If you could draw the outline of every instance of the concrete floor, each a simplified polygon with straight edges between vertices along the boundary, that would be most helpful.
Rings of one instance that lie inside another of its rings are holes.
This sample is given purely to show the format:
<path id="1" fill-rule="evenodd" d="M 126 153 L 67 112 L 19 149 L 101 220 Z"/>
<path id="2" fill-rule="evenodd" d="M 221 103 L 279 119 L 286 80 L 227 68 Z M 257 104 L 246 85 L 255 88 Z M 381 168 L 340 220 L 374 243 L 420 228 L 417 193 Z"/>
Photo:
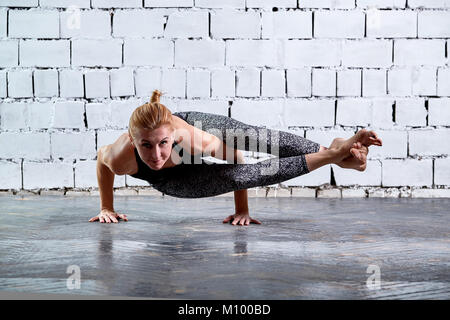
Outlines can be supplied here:
<path id="1" fill-rule="evenodd" d="M 254 217 L 261 220 L 264 224 L 238 227 L 220 222 L 234 210 L 233 198 L 180 199 L 169 197 L 115 197 L 116 210 L 127 214 L 130 221 L 117 224 L 87 223 L 88 219 L 97 214 L 99 203 L 98 197 L 9 196 L 0 198 L 0 293 L 23 292 L 31 293 L 123 296 L 184 299 L 450 299 L 450 199 L 364 198 L 350 199 L 280 198 L 249 198 L 249 204 Z M 71 290 L 67 289 L 67 268 L 71 265 L 79 265 L 81 274 L 81 288 Z M 371 291 L 365 283 L 371 274 L 366 272 L 369 265 L 377 265 L 380 269 L 381 289 Z"/>

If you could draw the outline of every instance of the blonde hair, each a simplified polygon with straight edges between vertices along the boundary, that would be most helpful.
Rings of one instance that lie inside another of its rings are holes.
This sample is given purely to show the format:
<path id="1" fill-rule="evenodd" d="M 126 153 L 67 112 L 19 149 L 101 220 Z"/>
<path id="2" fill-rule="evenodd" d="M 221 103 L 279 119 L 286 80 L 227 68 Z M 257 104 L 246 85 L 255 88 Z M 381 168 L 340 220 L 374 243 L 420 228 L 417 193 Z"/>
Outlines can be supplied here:
<path id="1" fill-rule="evenodd" d="M 172 114 L 170 110 L 164 105 L 160 103 L 160 98 L 163 93 L 158 90 L 154 90 L 151 97 L 150 101 L 140 106 L 134 110 L 130 118 L 129 123 L 128 131 L 131 136 L 135 138 L 137 132 L 142 129 L 146 129 L 153 130 L 158 128 L 163 125 L 169 125 L 173 128 L 172 118 Z"/>

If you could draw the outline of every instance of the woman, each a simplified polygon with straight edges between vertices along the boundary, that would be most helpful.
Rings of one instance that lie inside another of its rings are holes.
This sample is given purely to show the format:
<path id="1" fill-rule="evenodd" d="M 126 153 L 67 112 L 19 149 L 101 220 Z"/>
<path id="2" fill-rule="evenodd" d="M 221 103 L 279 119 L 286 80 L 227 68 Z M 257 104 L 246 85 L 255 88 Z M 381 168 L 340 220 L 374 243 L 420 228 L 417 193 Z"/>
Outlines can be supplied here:
<path id="1" fill-rule="evenodd" d="M 161 91 L 155 90 L 152 95 L 151 101 L 137 108 L 130 117 L 128 132 L 119 137 L 115 143 L 100 148 L 98 152 L 97 173 L 101 202 L 101 213 L 88 221 L 112 222 L 117 223 L 119 218 L 127 222 L 127 216 L 113 211 L 113 187 L 114 175 L 128 175 L 148 181 L 154 188 L 168 195 L 185 198 L 196 198 L 213 196 L 234 191 L 235 203 L 235 214 L 227 217 L 223 222 L 244 225 L 251 223 L 261 224 L 258 220 L 250 218 L 248 207 L 247 188 L 275 184 L 310 172 L 324 165 L 333 163 L 344 168 L 351 168 L 361 171 L 365 170 L 369 145 L 383 145 L 375 132 L 362 129 L 349 139 L 336 138 L 328 148 L 299 136 L 286 132 L 246 124 L 225 116 L 193 111 L 172 113 L 160 101 Z M 266 152 L 279 156 L 252 164 L 245 164 L 241 150 Z M 225 163 L 209 163 L 201 158 L 206 156 L 210 156 L 227 161 Z"/>

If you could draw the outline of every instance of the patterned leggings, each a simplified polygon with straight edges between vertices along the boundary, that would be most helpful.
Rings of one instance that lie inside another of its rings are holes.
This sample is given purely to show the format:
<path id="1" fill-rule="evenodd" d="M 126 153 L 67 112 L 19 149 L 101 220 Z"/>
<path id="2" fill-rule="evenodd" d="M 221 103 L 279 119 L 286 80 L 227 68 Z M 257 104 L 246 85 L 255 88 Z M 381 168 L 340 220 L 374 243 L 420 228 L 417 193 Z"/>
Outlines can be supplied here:
<path id="1" fill-rule="evenodd" d="M 251 164 L 225 163 L 208 163 L 202 160 L 189 163 L 183 163 L 177 166 L 160 170 L 164 178 L 153 184 L 154 188 L 167 195 L 182 198 L 198 198 L 214 196 L 232 191 L 279 183 L 310 172 L 305 160 L 305 154 L 319 152 L 320 144 L 291 133 L 249 125 L 226 116 L 202 112 L 189 111 L 172 113 L 190 124 L 216 136 L 223 140 L 228 146 L 247 151 L 256 151 L 273 154 L 277 157 Z"/>

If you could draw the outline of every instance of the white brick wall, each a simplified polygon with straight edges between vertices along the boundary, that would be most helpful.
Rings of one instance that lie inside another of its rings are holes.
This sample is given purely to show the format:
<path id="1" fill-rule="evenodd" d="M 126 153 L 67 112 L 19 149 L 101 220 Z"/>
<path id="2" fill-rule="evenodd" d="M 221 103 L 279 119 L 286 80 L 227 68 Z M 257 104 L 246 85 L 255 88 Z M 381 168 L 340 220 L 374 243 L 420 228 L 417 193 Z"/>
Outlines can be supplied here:
<path id="1" fill-rule="evenodd" d="M 55 102 L 55 109 L 53 127 L 56 128 L 65 128 L 80 129 L 85 128 L 84 119 L 84 102 L 80 101 L 68 101 L 64 102 Z"/>
<path id="2" fill-rule="evenodd" d="M 261 74 L 262 78 L 261 95 L 264 97 L 284 97 L 286 92 L 285 83 L 285 74 L 284 70 L 277 70 L 271 69 L 273 70 L 263 70 Z"/>
<path id="3" fill-rule="evenodd" d="M 160 12 L 156 12 L 136 10 L 116 10 L 113 19 L 113 37 L 120 37 L 128 38 L 133 37 L 158 37 L 163 35 L 164 17 Z"/>
<path id="4" fill-rule="evenodd" d="M 50 101 L 46 102 L 36 102 L 28 104 L 27 125 L 31 130 L 47 129 L 52 127 L 52 121 L 54 118 L 54 103 Z"/>
<path id="5" fill-rule="evenodd" d="M 434 171 L 434 183 L 437 185 L 449 185 L 450 183 L 450 176 L 448 173 L 450 169 L 450 158 L 438 158 L 440 159 L 435 159 L 434 166 L 435 170 Z"/>
<path id="6" fill-rule="evenodd" d="M 415 38 L 417 34 L 417 12 L 406 10 L 395 10 L 391 11 L 385 10 L 368 10 L 367 15 L 367 37 L 372 38 Z"/>
<path id="7" fill-rule="evenodd" d="M 40 0 L 39 3 L 40 7 L 62 8 L 66 8 L 71 6 L 75 6 L 79 8 L 90 8 L 90 0 L 69 0 L 71 1 L 65 0 Z"/>
<path id="8" fill-rule="evenodd" d="M 55 188 L 74 187 L 73 165 L 71 163 L 60 161 L 40 163 L 38 162 L 24 161 L 23 166 L 23 188 L 26 189 L 51 188 Z"/>
<path id="9" fill-rule="evenodd" d="M 276 12 L 262 12 L 262 38 L 312 38 L 312 11 L 280 11 Z"/>
<path id="10" fill-rule="evenodd" d="M 347 126 L 368 126 L 371 122 L 372 108 L 372 104 L 370 100 L 366 99 L 356 99 L 346 98 L 348 99 L 339 100 L 337 106 L 336 123 L 340 125 Z"/>
<path id="11" fill-rule="evenodd" d="M 129 68 L 121 68 L 123 69 L 118 69 L 110 71 L 110 88 L 112 97 L 123 96 L 133 96 L 135 93 L 134 78 L 133 73 L 133 69 Z"/>
<path id="12" fill-rule="evenodd" d="M 236 97 L 257 97 L 260 95 L 261 87 L 260 81 L 261 77 L 260 75 L 261 73 L 259 69 L 253 68 L 248 68 L 236 71 Z"/>
<path id="13" fill-rule="evenodd" d="M 16 70 L 8 72 L 8 91 L 9 97 L 16 98 L 27 98 L 33 96 L 32 79 L 32 69 L 24 69 L 22 70 Z"/>
<path id="14" fill-rule="evenodd" d="M 7 18 L 8 12 L 6 8 L 0 8 L 0 38 L 8 37 L 7 36 Z"/>
<path id="15" fill-rule="evenodd" d="M 69 98 L 84 97 L 84 84 L 83 75 L 82 71 L 67 69 L 69 70 L 61 70 L 59 74 L 59 83 L 60 97 Z"/>
<path id="16" fill-rule="evenodd" d="M 279 66 L 279 60 L 277 56 L 277 43 L 269 40 L 227 40 L 226 55 L 226 65 L 231 66 L 253 66 L 257 67 L 270 66 Z"/>
<path id="17" fill-rule="evenodd" d="M 135 88 L 136 96 L 140 97 L 145 96 L 151 96 L 154 89 L 155 88 L 161 87 L 161 82 L 162 72 L 160 68 L 136 68 L 134 74 L 135 84 Z"/>
<path id="18" fill-rule="evenodd" d="M 314 37 L 319 38 L 360 38 L 364 37 L 365 16 L 363 11 L 317 11 L 314 15 Z"/>
<path id="19" fill-rule="evenodd" d="M 6 98 L 7 96 L 7 72 L 5 71 L 0 71 L 0 98 Z"/>
<path id="20" fill-rule="evenodd" d="M 213 69 L 211 75 L 211 80 L 212 98 L 216 98 L 235 97 L 235 71 L 226 69 Z"/>
<path id="21" fill-rule="evenodd" d="M 34 93 L 36 97 L 58 97 L 59 92 L 58 91 L 58 74 L 57 70 L 35 70 L 33 75 L 34 85 Z"/>
<path id="22" fill-rule="evenodd" d="M 8 12 L 9 23 L 8 36 L 11 38 L 59 38 L 59 16 L 58 11 L 33 9 L 27 10 L 15 10 L 13 9 Z"/>
<path id="23" fill-rule="evenodd" d="M 170 14 L 168 18 L 166 27 L 164 31 L 164 36 L 167 38 L 184 38 L 189 37 L 204 38 L 208 37 L 209 30 L 208 29 L 208 13 L 205 11 L 189 11 L 179 12 L 177 11 Z"/>
<path id="24" fill-rule="evenodd" d="M 392 42 L 388 40 L 348 40 L 343 43 L 342 48 L 342 65 L 346 67 L 354 67 L 377 68 L 390 67 L 392 64 Z"/>
<path id="25" fill-rule="evenodd" d="M 122 41 L 117 39 L 107 40 L 92 40 L 81 39 L 72 41 L 72 66 L 95 67 L 120 67 L 122 63 Z"/>
<path id="26" fill-rule="evenodd" d="M 443 98 L 441 99 L 429 99 L 429 117 L 428 119 L 429 125 L 435 126 L 437 125 L 441 125 L 443 126 L 448 125 L 450 117 L 450 98 Z"/>
<path id="27" fill-rule="evenodd" d="M 421 186 L 431 187 L 433 174 L 432 167 L 432 159 L 426 159 L 420 160 L 414 159 L 407 159 L 403 160 L 382 160 L 382 186 L 402 186 L 406 185 L 423 187 Z"/>
<path id="28" fill-rule="evenodd" d="M 209 40 L 205 39 L 199 40 L 189 40 L 181 39 L 175 42 L 175 66 L 184 67 L 212 67 L 223 66 L 225 62 L 225 43 L 221 41 Z"/>
<path id="29" fill-rule="evenodd" d="M 351 9 L 355 7 L 355 1 L 351 0 L 304 0 L 299 3 L 299 7 L 302 8 L 324 8 L 329 9 L 327 8 L 334 9 Z"/>
<path id="30" fill-rule="evenodd" d="M 337 72 L 337 96 L 361 96 L 362 81 L 361 80 L 362 74 L 361 70 L 357 69 L 347 69 L 345 70 L 341 70 Z"/>
<path id="31" fill-rule="evenodd" d="M 343 169 L 336 165 L 332 165 L 334 175 L 337 186 L 348 186 L 352 185 L 367 186 L 379 186 L 381 183 L 382 174 L 382 170 L 380 161 L 374 160 L 368 160 L 367 163 L 366 170 L 362 171 Z"/>
<path id="32" fill-rule="evenodd" d="M 60 15 L 60 22 L 61 38 L 108 38 L 111 34 L 111 18 L 109 12 L 97 10 L 85 10 L 77 12 L 70 10 L 62 11 Z"/>
<path id="33" fill-rule="evenodd" d="M 297 40 L 292 40 L 281 42 L 282 45 L 280 49 L 285 68 L 292 68 L 308 66 L 338 66 L 341 64 L 342 56 L 341 42 L 336 40 L 322 39 L 317 40 L 305 40 L 301 41 Z"/>
<path id="34" fill-rule="evenodd" d="M 123 57 L 124 65 L 129 66 L 161 66 L 168 67 L 173 66 L 174 56 L 173 57 L 174 46 L 172 41 L 164 40 L 131 39 L 125 39 L 123 47 Z"/>
<path id="35" fill-rule="evenodd" d="M 450 96 L 450 68 L 439 68 L 438 71 L 438 83 L 437 87 L 438 95 L 443 96 Z"/>
<path id="36" fill-rule="evenodd" d="M 40 0 L 3 0 L 0 2 L 0 6 L 5 6 L 24 7 L 37 7 L 38 5 L 38 1 Z"/>
<path id="37" fill-rule="evenodd" d="M 380 97 L 386 95 L 386 71 L 383 69 L 366 69 L 363 71 L 362 84 L 362 95 L 365 97 Z"/>
<path id="38" fill-rule="evenodd" d="M 446 156 L 450 154 L 450 144 L 445 142 L 448 142 L 450 138 L 450 129 L 428 129 L 426 130 L 412 130 L 408 132 L 409 140 L 409 154 L 415 156 L 413 155 L 424 156 L 438 156 L 442 155 Z"/>
<path id="39" fill-rule="evenodd" d="M 408 3 L 409 7 L 414 8 L 424 8 L 428 9 L 431 8 L 448 8 L 449 6 L 448 0 L 409 0 Z"/>
<path id="40" fill-rule="evenodd" d="M 100 146 L 114 142 L 128 127 L 129 117 L 135 108 L 148 100 L 155 88 L 163 92 L 163 102 L 172 112 L 193 110 L 231 116 L 241 121 L 280 130 L 306 132 L 306 138 L 326 146 L 336 137 L 347 138 L 363 127 L 375 130 L 383 141 L 383 147 L 370 147 L 367 170 L 363 172 L 326 165 L 306 175 L 286 181 L 280 185 L 317 187 L 331 182 L 332 170 L 337 187 L 345 189 L 355 185 L 369 187 L 405 187 L 450 188 L 449 144 L 450 136 L 450 2 L 446 0 L 234 0 L 227 1 L 185 0 L 0 0 L 0 177 L 0 189 L 71 188 L 96 188 L 96 152 Z M 116 176 L 114 186 L 147 186 L 147 182 L 124 176 Z M 426 191 L 416 191 L 412 196 L 429 195 Z M 358 195 L 365 195 L 365 189 L 356 189 Z M 342 190 L 342 195 L 350 195 L 354 192 Z"/>
<path id="41" fill-rule="evenodd" d="M 436 39 L 400 39 L 394 41 L 394 64 L 397 65 L 418 66 L 425 65 L 442 66 L 445 62 L 445 41 Z"/>
<path id="42" fill-rule="evenodd" d="M 406 0 L 357 0 L 357 6 L 363 8 L 405 8 L 406 2 Z"/>
<path id="43" fill-rule="evenodd" d="M 24 67 L 70 67 L 70 42 L 66 40 L 21 40 L 19 45 L 20 55 L 20 65 Z"/>
<path id="44" fill-rule="evenodd" d="M 214 38 L 259 38 L 261 31 L 261 24 L 260 13 L 255 11 L 237 11 L 230 9 L 224 9 L 219 11 L 211 13 L 211 36 Z M 204 26 L 205 28 L 204 32 L 207 32 L 207 16 L 205 16 Z"/>
<path id="45" fill-rule="evenodd" d="M 326 99 L 318 100 L 298 100 L 287 100 L 285 105 L 284 120 L 285 126 L 294 126 L 315 127 L 334 126 L 334 114 L 335 104 L 333 100 Z"/>
<path id="46" fill-rule="evenodd" d="M 312 93 L 312 84 L 311 80 L 312 76 L 311 68 L 301 68 L 299 69 L 290 69 L 286 71 L 287 77 L 287 93 L 289 97 L 310 97 Z"/>
<path id="47" fill-rule="evenodd" d="M 210 72 L 207 70 L 188 70 L 187 73 L 187 88 L 186 92 L 188 98 L 209 98 L 210 94 Z"/>
<path id="48" fill-rule="evenodd" d="M 2 184 L 1 189 L 22 189 L 22 173 L 21 164 L 17 162 L 5 161 L 0 161 L 0 175 L 2 178 Z"/>
<path id="49" fill-rule="evenodd" d="M 84 132 L 80 133 L 53 133 L 51 136 L 51 154 L 54 159 L 60 158 L 67 159 L 92 159 L 96 157 L 95 140 L 95 136 L 94 132 Z"/>
<path id="50" fill-rule="evenodd" d="M 13 67 L 18 66 L 19 59 L 18 58 L 18 44 L 19 44 L 18 40 L 0 40 L 0 67 Z"/>
<path id="51" fill-rule="evenodd" d="M 401 126 L 426 126 L 426 121 L 427 111 L 425 108 L 425 102 L 423 98 L 407 98 L 403 99 L 396 99 L 396 123 Z"/>
<path id="52" fill-rule="evenodd" d="M 87 71 L 84 76 L 84 79 L 86 87 L 85 94 L 86 98 L 105 98 L 110 97 L 110 83 L 109 72 L 106 70 L 96 70 L 92 71 Z"/>
<path id="53" fill-rule="evenodd" d="M 446 11 L 420 11 L 418 14 L 418 36 L 426 38 L 439 38 L 450 37 L 450 12 Z"/>
<path id="54" fill-rule="evenodd" d="M 336 74 L 335 70 L 314 68 L 312 74 L 312 96 L 336 96 Z"/>
<path id="55" fill-rule="evenodd" d="M 22 158 L 30 160 L 46 160 L 50 159 L 50 134 L 43 132 L 32 133 L 28 132 L 23 133 L 11 132 L 3 132 L 0 135 L 0 157 L 3 159 L 18 159 Z M 24 148 L 25 144 L 28 148 Z"/>

